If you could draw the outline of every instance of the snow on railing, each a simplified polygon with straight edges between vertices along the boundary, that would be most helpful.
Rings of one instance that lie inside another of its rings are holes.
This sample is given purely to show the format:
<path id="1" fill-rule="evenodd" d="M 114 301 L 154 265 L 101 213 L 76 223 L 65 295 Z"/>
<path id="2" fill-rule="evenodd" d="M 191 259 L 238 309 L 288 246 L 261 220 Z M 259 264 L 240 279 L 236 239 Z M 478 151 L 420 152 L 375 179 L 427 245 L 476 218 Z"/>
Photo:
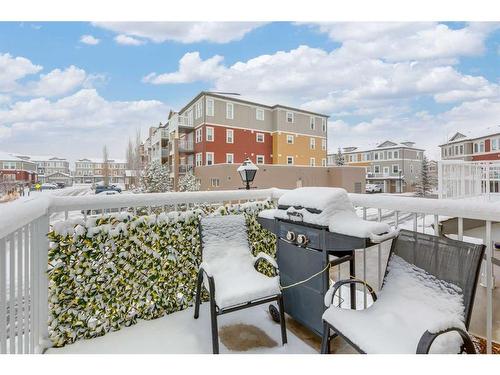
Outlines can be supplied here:
<path id="1" fill-rule="evenodd" d="M 142 207 L 181 210 L 195 204 L 216 204 L 235 203 L 252 200 L 277 199 L 287 190 L 273 189 L 192 192 L 68 197 L 52 196 L 48 198 L 29 201 L 4 209 L 0 218 L 0 353 L 26 353 L 41 352 L 49 346 L 47 320 L 48 309 L 47 292 L 47 257 L 48 243 L 46 235 L 49 229 L 49 221 L 58 218 L 67 218 L 71 212 L 86 216 L 88 211 L 97 210 L 101 211 L 131 209 Z M 485 224 L 487 302 L 486 311 L 486 326 L 487 350 L 491 353 L 493 326 L 493 292 L 492 278 L 493 264 L 498 265 L 498 260 L 493 257 L 492 222 L 500 222 L 500 203 L 446 199 L 432 199 L 382 195 L 349 194 L 350 198 L 365 219 L 389 221 L 393 226 L 399 226 L 404 222 L 409 229 L 426 231 L 433 230 L 425 224 L 426 219 L 433 222 L 436 236 L 440 234 L 440 217 L 456 217 L 458 224 L 458 238 L 462 240 L 464 233 L 464 219 L 483 220 Z M 377 244 L 377 270 L 379 286 L 382 280 L 385 266 L 382 262 L 382 246 Z M 366 278 L 366 249 L 363 254 L 363 277 Z"/>

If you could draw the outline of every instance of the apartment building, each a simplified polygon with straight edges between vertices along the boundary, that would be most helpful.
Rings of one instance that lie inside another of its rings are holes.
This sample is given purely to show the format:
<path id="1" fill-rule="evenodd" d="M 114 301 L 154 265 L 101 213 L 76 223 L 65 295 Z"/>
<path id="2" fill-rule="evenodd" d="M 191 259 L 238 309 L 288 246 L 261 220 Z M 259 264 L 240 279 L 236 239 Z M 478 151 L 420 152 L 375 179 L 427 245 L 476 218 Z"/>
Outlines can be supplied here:
<path id="1" fill-rule="evenodd" d="M 0 151 L 0 187 L 2 191 L 7 190 L 17 184 L 31 184 L 37 182 L 37 166 L 34 162 L 20 158 L 10 153 Z"/>
<path id="2" fill-rule="evenodd" d="M 95 183 L 104 181 L 104 175 L 106 168 L 104 159 L 94 158 L 84 158 L 76 161 L 75 166 L 74 181 L 77 183 Z M 124 184 L 127 164 L 125 160 L 117 159 L 110 159 L 107 160 L 109 174 L 108 175 L 110 183 L 117 183 Z"/>
<path id="3" fill-rule="evenodd" d="M 388 140 L 381 143 L 373 149 L 360 150 L 356 147 L 347 147 L 343 149 L 343 153 L 344 161 L 346 166 L 363 166 L 366 170 L 366 183 L 382 185 L 383 192 L 393 193 L 414 191 L 417 182 L 420 174 L 424 150 L 416 147 L 414 142 L 404 142 L 398 143 Z M 330 163 L 335 164 L 336 154 L 330 154 L 328 159 Z"/>
<path id="4" fill-rule="evenodd" d="M 26 155 L 15 155 L 24 160 L 32 161 L 37 164 L 38 181 L 42 183 L 52 183 L 61 182 L 67 185 L 72 185 L 72 179 L 70 172 L 69 162 L 66 158 L 62 158 L 54 156 L 38 156 Z"/>
<path id="5" fill-rule="evenodd" d="M 484 135 L 469 136 L 462 134 L 464 133 L 457 132 L 445 143 L 438 146 L 441 148 L 441 156 L 442 160 L 484 161 L 496 161 L 500 160 L 500 132 L 492 133 Z"/>
<path id="6" fill-rule="evenodd" d="M 175 187 L 179 177 L 183 174 L 198 167 L 219 164 L 241 164 L 247 157 L 257 164 L 269 164 L 303 166 L 327 166 L 327 115 L 276 104 L 272 106 L 242 99 L 238 97 L 209 92 L 201 92 L 181 109 L 177 112 L 170 112 L 167 124 L 150 131 L 146 146 L 150 151 L 150 160 L 158 160 L 169 165 Z"/>

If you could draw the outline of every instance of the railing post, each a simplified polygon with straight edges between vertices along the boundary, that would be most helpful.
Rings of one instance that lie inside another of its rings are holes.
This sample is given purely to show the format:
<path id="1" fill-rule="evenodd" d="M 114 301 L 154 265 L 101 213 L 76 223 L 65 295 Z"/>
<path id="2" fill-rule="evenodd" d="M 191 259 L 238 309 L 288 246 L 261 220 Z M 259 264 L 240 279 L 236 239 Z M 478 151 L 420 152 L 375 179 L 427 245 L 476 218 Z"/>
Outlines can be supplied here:
<path id="1" fill-rule="evenodd" d="M 39 228 L 37 232 L 37 240 L 36 238 L 37 247 L 33 250 L 39 254 L 37 258 L 38 278 L 38 296 L 39 294 L 38 307 L 39 316 L 38 319 L 38 336 L 37 341 L 38 347 L 36 352 L 43 353 L 47 348 L 51 346 L 48 333 L 48 262 L 48 255 L 49 243 L 47 235 L 49 230 L 49 216 L 47 212 L 46 214 L 38 219 L 38 224 Z"/>
<path id="2" fill-rule="evenodd" d="M 492 354 L 492 338 L 493 326 L 492 328 L 493 320 L 493 288 L 492 261 L 493 253 L 492 248 L 491 229 L 492 225 L 491 221 L 486 221 L 486 233 L 485 237 L 486 247 L 486 284 L 487 288 L 486 292 L 487 296 L 486 321 L 487 349 L 487 354 Z"/>
<path id="3" fill-rule="evenodd" d="M 439 162 L 438 163 L 438 198 L 441 199 L 443 198 L 443 162 L 441 161 Z"/>

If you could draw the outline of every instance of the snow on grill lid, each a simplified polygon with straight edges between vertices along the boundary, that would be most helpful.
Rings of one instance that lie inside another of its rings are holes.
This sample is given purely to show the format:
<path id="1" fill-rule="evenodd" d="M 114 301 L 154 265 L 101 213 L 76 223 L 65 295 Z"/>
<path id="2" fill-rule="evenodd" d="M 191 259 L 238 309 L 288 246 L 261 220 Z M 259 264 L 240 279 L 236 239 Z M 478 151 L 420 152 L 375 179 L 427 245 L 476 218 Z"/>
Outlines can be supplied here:
<path id="1" fill-rule="evenodd" d="M 320 210 L 322 211 L 331 206 L 339 207 L 340 206 L 346 207 L 348 206 L 353 207 L 349 200 L 346 190 L 339 188 L 317 187 L 305 187 L 303 188 L 298 188 L 288 192 L 281 196 L 278 202 L 278 205 L 285 206 L 300 206 L 311 209 Z"/>

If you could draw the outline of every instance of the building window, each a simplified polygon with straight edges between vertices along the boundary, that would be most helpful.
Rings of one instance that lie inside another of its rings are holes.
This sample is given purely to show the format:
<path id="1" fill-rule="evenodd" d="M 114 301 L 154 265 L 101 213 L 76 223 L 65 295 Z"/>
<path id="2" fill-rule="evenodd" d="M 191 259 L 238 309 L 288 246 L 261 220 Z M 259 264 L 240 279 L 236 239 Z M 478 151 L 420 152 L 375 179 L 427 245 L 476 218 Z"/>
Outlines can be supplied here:
<path id="1" fill-rule="evenodd" d="M 379 165 L 375 165 L 374 168 L 374 173 L 380 173 L 380 167 Z"/>
<path id="2" fill-rule="evenodd" d="M 413 166 L 414 165 L 410 164 L 410 174 L 413 174 Z"/>
<path id="3" fill-rule="evenodd" d="M 392 165 L 392 171 L 395 175 L 396 174 L 399 172 L 399 165 L 395 164 L 397 165 Z"/>
<path id="4" fill-rule="evenodd" d="M 325 134 L 327 130 L 327 128 L 326 119 L 323 118 L 322 121 L 322 130 Z"/>
<path id="5" fill-rule="evenodd" d="M 393 155 L 394 157 L 394 159 L 398 159 L 399 157 L 399 152 L 398 151 L 394 151 Z"/>
<path id="6" fill-rule="evenodd" d="M 324 150 L 324 152 L 327 148 L 327 141 L 326 139 L 322 139 L 322 150 Z"/>
<path id="7" fill-rule="evenodd" d="M 294 136 L 292 135 L 287 135 L 287 144 L 293 144 L 294 142 Z"/>
<path id="8" fill-rule="evenodd" d="M 234 131 L 231 129 L 227 129 L 226 132 L 226 143 L 234 143 Z"/>
<path id="9" fill-rule="evenodd" d="M 195 164 L 198 168 L 198 166 L 202 166 L 203 165 L 202 158 L 202 153 L 197 153 L 195 157 L 196 161 L 195 160 Z"/>
<path id="10" fill-rule="evenodd" d="M 294 113 L 292 112 L 286 112 L 286 119 L 287 123 L 293 123 L 294 121 Z"/>
<path id="11" fill-rule="evenodd" d="M 206 165 L 213 165 L 214 163 L 214 153 L 212 152 L 206 152 Z"/>
<path id="12" fill-rule="evenodd" d="M 207 116 L 214 116 L 214 100 L 210 98 L 207 98 L 206 101 L 206 112 Z"/>
<path id="13" fill-rule="evenodd" d="M 327 166 L 327 159 L 326 158 L 322 158 L 322 166 L 325 167 Z"/>
<path id="14" fill-rule="evenodd" d="M 312 116 L 310 119 L 310 126 L 311 130 L 315 130 L 315 118 Z"/>
<path id="15" fill-rule="evenodd" d="M 257 108 L 256 111 L 256 120 L 263 121 L 264 121 L 264 110 L 261 108 Z"/>
<path id="16" fill-rule="evenodd" d="M 256 142 L 260 143 L 264 143 L 264 134 L 262 133 L 256 133 Z"/>
<path id="17" fill-rule="evenodd" d="M 379 160 L 379 156 L 378 152 L 375 152 L 374 155 L 374 160 Z"/>
<path id="18" fill-rule="evenodd" d="M 479 152 L 479 148 L 478 143 L 474 143 L 474 153 L 478 153 Z"/>
<path id="19" fill-rule="evenodd" d="M 292 165 L 294 164 L 294 160 L 293 156 L 287 156 L 287 165 Z"/>
<path id="20" fill-rule="evenodd" d="M 233 103 L 226 103 L 226 118 L 229 119 L 234 119 L 234 107 Z"/>
<path id="21" fill-rule="evenodd" d="M 226 163 L 229 164 L 233 164 L 234 162 L 234 155 L 231 153 L 226 153 Z"/>
<path id="22" fill-rule="evenodd" d="M 265 162 L 265 156 L 263 155 L 256 155 L 256 164 L 264 164 Z"/>
<path id="23" fill-rule="evenodd" d="M 392 151 L 388 151 L 387 154 L 387 159 L 392 159 L 393 154 Z"/>
<path id="24" fill-rule="evenodd" d="M 385 167 L 383 168 L 384 174 L 385 175 L 389 175 L 389 167 Z"/>
<path id="25" fill-rule="evenodd" d="M 195 143 L 199 143 L 202 142 L 202 129 L 201 127 L 197 129 L 196 128 L 195 135 Z"/>
<path id="26" fill-rule="evenodd" d="M 212 127 L 206 127 L 206 141 L 211 142 L 215 141 L 214 140 L 214 128 Z"/>
<path id="27" fill-rule="evenodd" d="M 460 145 L 460 154 L 463 155 L 464 153 L 464 145 Z"/>
<path id="28" fill-rule="evenodd" d="M 315 150 L 315 138 L 310 138 L 310 148 L 311 150 Z"/>
<path id="29" fill-rule="evenodd" d="M 218 178 L 211 178 L 211 186 L 214 187 L 219 187 L 220 185 L 220 179 Z"/>
<path id="30" fill-rule="evenodd" d="M 497 150 L 498 148 L 498 139 L 492 139 L 491 142 L 491 150 Z"/>
<path id="31" fill-rule="evenodd" d="M 195 118 L 197 119 L 201 117 L 202 117 L 202 101 L 198 101 L 195 105 Z"/>
<path id="32" fill-rule="evenodd" d="M 483 142 L 482 140 L 479 144 L 479 152 L 482 152 L 480 153 L 484 152 L 485 146 L 484 140 Z"/>
<path id="33" fill-rule="evenodd" d="M 310 166 L 314 167 L 315 165 L 315 159 L 316 158 L 312 157 L 310 159 Z"/>

